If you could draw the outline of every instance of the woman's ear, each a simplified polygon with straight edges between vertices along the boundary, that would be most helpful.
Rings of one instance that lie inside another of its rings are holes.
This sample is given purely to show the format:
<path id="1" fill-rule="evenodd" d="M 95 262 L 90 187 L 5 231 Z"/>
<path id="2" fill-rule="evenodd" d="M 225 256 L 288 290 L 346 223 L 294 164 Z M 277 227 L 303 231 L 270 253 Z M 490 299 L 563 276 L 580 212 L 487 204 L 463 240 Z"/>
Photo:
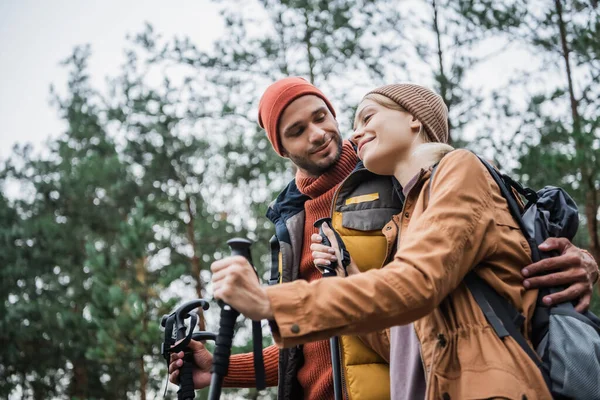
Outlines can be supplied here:
<path id="1" fill-rule="evenodd" d="M 415 133 L 419 133 L 422 131 L 423 127 L 421 122 L 414 116 L 413 115 L 410 124 L 411 130 Z"/>

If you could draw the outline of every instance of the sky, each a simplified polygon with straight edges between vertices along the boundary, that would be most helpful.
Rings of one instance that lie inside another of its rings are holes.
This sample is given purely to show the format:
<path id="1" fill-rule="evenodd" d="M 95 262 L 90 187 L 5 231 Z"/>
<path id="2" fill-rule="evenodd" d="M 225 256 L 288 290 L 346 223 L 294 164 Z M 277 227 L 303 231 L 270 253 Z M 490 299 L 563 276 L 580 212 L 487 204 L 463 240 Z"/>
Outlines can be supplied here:
<path id="1" fill-rule="evenodd" d="M 224 30 L 217 3 L 209 0 L 180 0 L 173 2 L 150 0 L 135 0 L 127 1 L 105 0 L 96 2 L 73 0 L 35 1 L 30 0 L 0 0 L 0 121 L 0 160 L 8 157 L 14 144 L 29 142 L 33 144 L 36 150 L 41 150 L 48 137 L 59 135 L 64 129 L 57 112 L 50 104 L 50 85 L 54 84 L 59 90 L 65 87 L 67 78 L 66 69 L 60 66 L 60 61 L 68 57 L 76 45 L 91 44 L 90 73 L 94 87 L 103 88 L 104 76 L 116 74 L 124 60 L 123 50 L 127 34 L 134 34 L 143 30 L 146 22 L 151 23 L 156 31 L 168 38 L 175 36 L 189 36 L 199 48 L 207 48 Z"/>
<path id="2" fill-rule="evenodd" d="M 69 56 L 76 45 L 90 44 L 92 52 L 89 69 L 93 87 L 102 91 L 105 77 L 116 75 L 125 59 L 123 51 L 127 34 L 140 33 L 148 22 L 165 38 L 189 36 L 197 47 L 207 49 L 224 31 L 223 21 L 219 14 L 219 3 L 214 0 L 181 0 L 169 3 L 156 0 L 134 0 L 124 1 L 108 0 L 97 2 L 74 0 L 35 1 L 30 0 L 0 0 L 0 121 L 0 160 L 8 158 L 15 143 L 32 143 L 37 151 L 43 151 L 45 141 L 62 133 L 66 129 L 56 110 L 50 103 L 50 85 L 54 84 L 60 94 L 66 88 L 67 72 L 59 63 Z M 484 64 L 470 78 L 476 86 L 489 91 L 512 75 L 514 70 L 530 63 L 531 56 L 514 49 Z M 402 7 L 421 3 L 416 1 L 403 0 Z"/>

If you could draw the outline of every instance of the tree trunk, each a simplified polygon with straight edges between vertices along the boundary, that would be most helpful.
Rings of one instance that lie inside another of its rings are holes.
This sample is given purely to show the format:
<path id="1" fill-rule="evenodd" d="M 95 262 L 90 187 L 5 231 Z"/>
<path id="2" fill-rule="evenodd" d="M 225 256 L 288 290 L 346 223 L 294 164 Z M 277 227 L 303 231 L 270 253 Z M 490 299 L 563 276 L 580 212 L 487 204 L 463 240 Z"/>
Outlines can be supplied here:
<path id="1" fill-rule="evenodd" d="M 574 91 L 569 55 L 570 51 L 568 46 L 566 28 L 563 18 L 563 13 L 561 0 L 555 0 L 556 9 L 558 17 L 559 29 L 561 41 L 562 55 L 564 61 L 567 78 L 570 101 L 570 105 L 572 114 L 574 130 L 577 133 L 581 133 L 581 123 L 578 111 L 578 102 L 575 96 Z"/>
<path id="2" fill-rule="evenodd" d="M 576 146 L 576 151 L 585 156 L 579 158 L 583 160 L 581 167 L 583 187 L 586 189 L 585 200 L 585 213 L 587 220 L 587 225 L 590 244 L 590 251 L 596 260 L 600 260 L 600 244 L 598 234 L 598 223 L 597 216 L 599 204 L 598 203 L 598 193 L 595 184 L 593 171 L 589 171 L 591 163 L 587 162 L 588 158 L 584 155 L 588 151 L 586 144 L 582 140 L 584 134 L 582 121 L 578 109 L 578 102 L 575 96 L 569 54 L 570 52 L 567 40 L 566 25 L 563 18 L 563 12 L 561 0 L 555 0 L 555 5 L 558 18 L 559 31 L 560 35 L 562 55 L 564 61 L 567 78 L 571 111 L 573 122 L 573 134 Z"/>
<path id="3" fill-rule="evenodd" d="M 49 391 L 45 384 L 33 382 L 31 383 L 32 391 L 32 396 L 33 400 L 44 400 L 48 398 L 49 396 Z"/>
<path id="4" fill-rule="evenodd" d="M 599 191 L 595 190 L 589 190 L 586 194 L 585 214 L 587 219 L 587 226 L 590 239 L 590 252 L 597 261 L 600 260 L 600 245 L 598 235 L 598 223 L 597 216 Z M 593 186 L 593 181 L 592 183 L 587 186 Z"/>
<path id="5" fill-rule="evenodd" d="M 188 241 L 192 248 L 192 256 L 190 260 L 191 264 L 192 279 L 196 282 L 196 292 L 197 298 L 202 298 L 203 294 L 203 289 L 202 280 L 200 275 L 201 271 L 200 259 L 197 253 L 197 247 L 195 237 L 195 231 L 194 226 L 195 218 L 195 214 L 192 208 L 190 198 L 186 196 L 186 208 L 189 220 L 186 227 L 186 233 Z M 202 308 L 197 308 L 198 320 L 198 326 L 200 330 L 205 330 L 206 323 Z"/>
<path id="6" fill-rule="evenodd" d="M 71 384 L 70 397 L 82 400 L 88 398 L 88 386 L 89 388 L 88 376 L 85 359 L 83 358 L 79 358 L 73 361 L 73 378 Z"/>
<path id="7" fill-rule="evenodd" d="M 140 400 L 146 400 L 146 393 L 148 382 L 148 378 L 147 374 L 145 370 L 145 366 L 143 356 L 142 354 L 139 358 L 139 368 L 140 390 Z M 143 292 L 143 298 L 144 310 L 146 317 L 142 319 L 142 332 L 146 333 L 148 330 L 148 324 L 149 314 L 148 312 L 149 308 L 149 304 L 147 289 Z M 146 272 L 146 262 L 144 262 L 144 275 Z"/>
<path id="8" fill-rule="evenodd" d="M 148 379 L 147 375 L 145 371 L 145 367 L 143 357 L 142 355 L 139 359 L 140 377 L 140 400 L 146 400 L 146 390 Z"/>
<path id="9" fill-rule="evenodd" d="M 450 104 L 449 81 L 445 72 L 443 60 L 443 53 L 441 41 L 441 35 L 438 16 L 438 8 L 435 0 L 431 0 L 431 5 L 433 9 L 433 21 L 432 26 L 436 36 L 437 50 L 439 72 L 438 73 L 438 81 L 440 85 L 440 94 L 450 112 Z M 448 123 L 448 142 L 452 145 L 451 134 L 452 126 L 449 118 Z"/>
<path id="10" fill-rule="evenodd" d="M 308 63 L 309 65 L 309 78 L 311 83 L 314 84 L 315 78 L 314 65 L 315 67 L 315 59 L 312 53 L 312 43 L 311 45 L 312 31 L 313 31 L 310 26 L 310 17 L 307 10 L 305 8 L 304 13 L 304 19 L 306 31 L 304 37 L 304 41 L 306 45 Z"/>
<path id="11" fill-rule="evenodd" d="M 280 70 L 283 76 L 289 76 L 290 74 L 288 69 L 287 56 L 287 48 L 285 40 L 285 25 L 282 12 L 277 12 L 277 22 L 275 25 L 275 29 L 277 33 L 280 40 L 281 52 L 280 56 L 278 58 L 279 62 Z"/>

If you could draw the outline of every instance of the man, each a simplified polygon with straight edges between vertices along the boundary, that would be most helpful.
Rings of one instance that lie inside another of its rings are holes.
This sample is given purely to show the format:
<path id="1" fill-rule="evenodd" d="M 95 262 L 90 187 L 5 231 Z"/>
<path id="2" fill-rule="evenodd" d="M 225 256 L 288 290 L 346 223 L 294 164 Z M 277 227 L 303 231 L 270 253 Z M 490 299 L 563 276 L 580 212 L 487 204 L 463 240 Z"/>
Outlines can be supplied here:
<path id="1" fill-rule="evenodd" d="M 303 279 L 309 281 L 320 279 L 320 273 L 314 266 L 310 249 L 311 235 L 318 231 L 312 225 L 317 220 L 331 215 L 332 203 L 343 204 L 353 209 L 343 215 L 333 215 L 333 225 L 340 233 L 361 271 L 382 266 L 385 262 L 385 255 L 391 252 L 394 243 L 387 243 L 380 230 L 401 207 L 401 200 L 392 188 L 391 178 L 376 176 L 363 169 L 354 170 L 358 160 L 350 143 L 342 141 L 335 118 L 335 112 L 329 101 L 317 88 L 300 78 L 285 78 L 271 85 L 262 97 L 259 107 L 259 124 L 264 128 L 273 147 L 278 154 L 291 160 L 299 168 L 296 177 L 270 207 L 267 215 L 275 224 L 276 236 L 272 243 L 276 262 L 272 271 L 272 283 Z M 333 395 L 331 364 L 328 341 L 321 341 L 290 349 L 279 350 L 274 346 L 265 349 L 267 385 L 279 384 L 279 398 L 331 399 Z M 389 397 L 389 376 L 386 351 L 386 333 L 375 333 L 361 338 L 343 337 L 342 342 L 344 389 L 354 399 L 373 399 Z M 587 308 L 591 297 L 591 281 L 596 280 L 597 266 L 591 257 L 563 239 L 549 240 L 546 250 L 555 249 L 563 255 L 526 267 L 526 286 L 530 288 L 560 284 L 571 284 L 565 291 L 553 295 L 552 301 L 580 298 L 578 308 Z M 252 354 L 232 356 L 229 376 L 225 383 L 231 387 L 250 387 L 254 385 Z M 210 381 L 209 373 L 212 356 L 197 342 L 190 345 L 195 353 L 198 367 L 194 374 L 195 388 L 206 387 Z M 244 285 L 243 270 L 250 267 L 239 263 L 239 259 L 228 259 L 218 262 L 238 265 L 224 278 L 230 286 L 236 282 Z M 176 382 L 182 353 L 173 356 L 169 370 L 171 382 Z M 555 271 L 550 275 L 536 276 L 549 271 Z"/>

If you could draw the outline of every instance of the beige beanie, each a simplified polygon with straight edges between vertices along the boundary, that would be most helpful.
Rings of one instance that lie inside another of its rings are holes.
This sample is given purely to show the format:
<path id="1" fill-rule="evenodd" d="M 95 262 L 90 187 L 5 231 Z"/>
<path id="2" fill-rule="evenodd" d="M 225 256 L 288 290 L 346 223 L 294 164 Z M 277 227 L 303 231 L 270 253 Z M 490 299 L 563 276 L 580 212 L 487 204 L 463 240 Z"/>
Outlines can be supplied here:
<path id="1" fill-rule="evenodd" d="M 419 120 L 423 125 L 426 133 L 431 141 L 436 142 L 447 143 L 449 135 L 448 122 L 448 109 L 441 96 L 426 88 L 415 84 L 410 84 L 392 84 L 383 86 L 373 90 L 367 94 L 377 94 L 382 95 L 390 99 L 399 105 Z"/>

